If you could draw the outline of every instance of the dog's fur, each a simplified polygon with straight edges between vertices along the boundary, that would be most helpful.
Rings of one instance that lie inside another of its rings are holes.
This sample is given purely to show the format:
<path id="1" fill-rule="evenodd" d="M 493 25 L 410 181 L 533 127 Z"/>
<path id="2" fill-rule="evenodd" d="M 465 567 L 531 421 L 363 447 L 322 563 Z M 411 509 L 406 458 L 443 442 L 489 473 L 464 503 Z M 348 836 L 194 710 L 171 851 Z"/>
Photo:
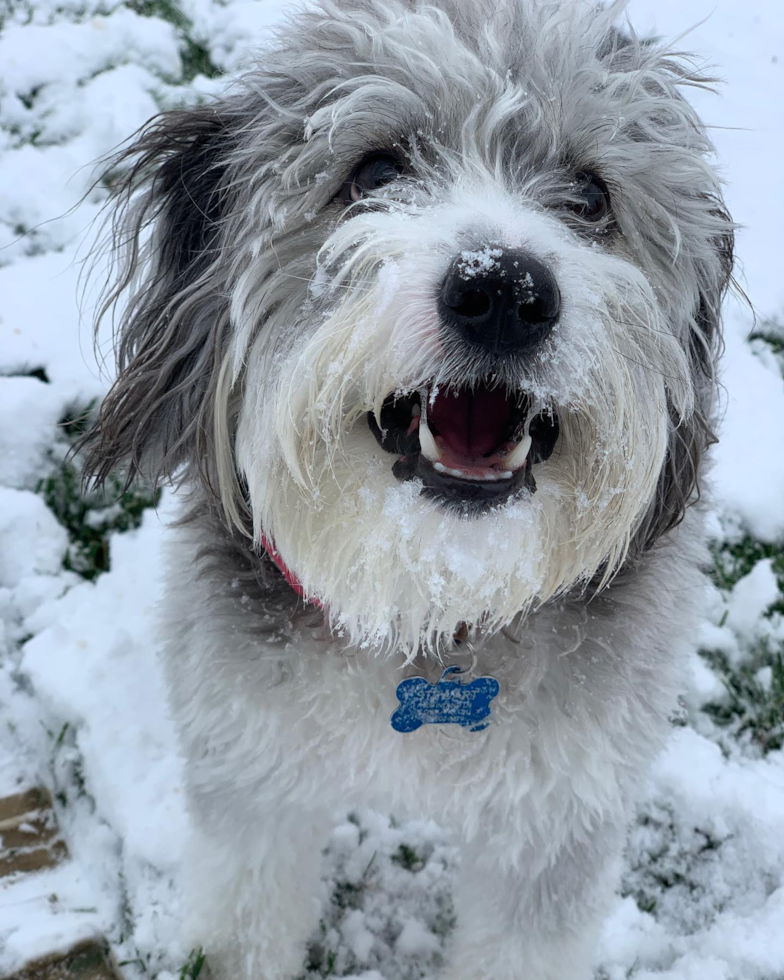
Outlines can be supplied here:
<path id="1" fill-rule="evenodd" d="M 706 82 L 685 58 L 614 25 L 623 5 L 601 10 L 588 0 L 326 0 L 298 16 L 254 70 L 218 100 L 154 118 L 110 167 L 120 186 L 111 242 L 116 263 L 104 310 L 126 297 L 119 322 L 118 377 L 87 440 L 86 472 L 100 479 L 116 466 L 188 484 L 188 504 L 172 540 L 166 611 L 166 665 L 184 753 L 195 837 L 187 868 L 193 942 L 206 946 L 214 974 L 227 980 L 280 980 L 297 975 L 318 914 L 319 853 L 333 815 L 361 803 L 403 813 L 428 813 L 454 828 L 463 841 L 458 922 L 444 976 L 453 980 L 576 980 L 590 976 L 594 937 L 614 886 L 627 821 L 641 775 L 667 730 L 701 602 L 703 542 L 696 500 L 703 453 L 710 441 L 721 301 L 732 269 L 732 228 L 710 160 L 711 142 L 681 89 Z M 399 483 L 365 420 L 388 395 L 491 376 L 560 419 L 556 453 L 533 468 L 537 487 L 480 514 L 463 514 L 421 494 L 417 479 Z M 433 297 L 456 254 L 491 244 L 527 249 L 553 269 L 564 302 L 561 318 L 536 357 L 494 360 L 444 339 Z M 478 670 L 502 683 L 489 728 L 479 733 L 431 724 L 404 736 L 389 727 L 397 683 L 406 672 L 438 676 L 440 660 L 461 662 L 466 623 Z M 343 204 L 340 189 L 367 152 L 393 148 L 405 154 L 410 171 L 366 204 Z M 574 174 L 598 172 L 611 189 L 613 221 L 594 230 L 562 207 L 574 194 Z M 320 628 L 260 545 L 264 534 L 324 614 Z"/>

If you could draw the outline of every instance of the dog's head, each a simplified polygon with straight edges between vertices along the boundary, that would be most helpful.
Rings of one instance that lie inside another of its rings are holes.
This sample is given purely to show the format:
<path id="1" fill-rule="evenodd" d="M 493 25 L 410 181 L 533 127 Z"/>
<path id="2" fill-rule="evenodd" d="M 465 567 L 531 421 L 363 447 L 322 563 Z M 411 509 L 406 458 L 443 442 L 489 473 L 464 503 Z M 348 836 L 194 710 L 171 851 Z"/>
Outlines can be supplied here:
<path id="1" fill-rule="evenodd" d="M 426 643 L 466 622 L 499 628 L 521 611 L 581 584 L 607 581 L 632 550 L 639 554 L 676 523 L 695 492 L 700 457 L 708 441 L 721 299 L 730 275 L 732 230 L 709 159 L 712 145 L 681 87 L 702 82 L 683 59 L 612 25 L 618 13 L 582 0 L 435 0 L 340 0 L 299 15 L 257 69 L 212 104 L 163 114 L 149 123 L 112 167 L 122 173 L 114 230 L 117 265 L 106 308 L 128 293 L 120 324 L 119 373 L 90 438 L 87 470 L 99 477 L 120 461 L 158 477 L 184 473 L 220 497 L 226 522 L 275 545 L 283 561 L 355 641 Z"/>

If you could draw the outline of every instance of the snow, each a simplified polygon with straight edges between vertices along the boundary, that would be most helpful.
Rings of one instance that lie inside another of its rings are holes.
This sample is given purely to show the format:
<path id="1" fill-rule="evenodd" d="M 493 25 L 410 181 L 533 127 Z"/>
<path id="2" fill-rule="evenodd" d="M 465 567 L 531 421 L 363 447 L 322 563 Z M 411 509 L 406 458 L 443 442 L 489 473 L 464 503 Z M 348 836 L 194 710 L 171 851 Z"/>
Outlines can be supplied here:
<path id="1" fill-rule="evenodd" d="M 486 246 L 482 249 L 476 250 L 465 250 L 461 252 L 459 266 L 461 278 L 468 280 L 482 274 L 491 273 L 496 267 L 497 262 L 503 255 L 502 249 Z"/>
<path id="2" fill-rule="evenodd" d="M 784 838 L 780 833 L 784 799 L 784 762 L 780 753 L 752 761 L 726 760 L 719 746 L 686 727 L 675 734 L 653 773 L 653 798 L 664 802 L 675 814 L 677 848 L 687 852 L 677 855 L 681 870 L 696 857 L 688 854 L 689 835 L 698 827 L 702 840 L 721 841 L 716 850 L 705 849 L 701 867 L 691 867 L 691 888 L 679 890 L 677 886 L 666 892 L 656 911 L 658 923 L 627 900 L 621 903 L 604 930 L 607 964 L 625 971 L 636 965 L 643 967 L 634 977 L 681 980 L 692 976 L 712 980 L 718 976 L 748 980 L 770 980 L 781 972 L 784 943 L 775 923 L 781 916 L 784 893 L 781 884 L 784 867 Z M 674 935 L 676 924 L 688 926 L 684 934 Z M 628 931 L 643 934 L 629 940 Z M 610 977 L 626 975 L 610 971 Z"/>
<path id="3" fill-rule="evenodd" d="M 779 540 L 784 532 L 784 508 L 780 505 L 784 497 L 784 428 L 780 421 L 784 416 L 784 379 L 743 340 L 750 330 L 749 315 L 731 308 L 727 321 L 726 351 L 721 380 L 726 389 L 725 415 L 714 457 L 713 484 L 717 501 L 727 516 L 737 518 L 754 535 L 768 541 Z"/>
<path id="4" fill-rule="evenodd" d="M 72 857 L 65 864 L 40 874 L 0 880 L 0 975 L 15 970 L 26 960 L 100 933 L 108 938 L 127 978 L 174 979 L 189 953 L 178 944 L 180 905 L 174 880 L 187 827 L 180 766 L 156 653 L 154 610 L 160 595 L 164 526 L 174 504 L 166 495 L 137 530 L 111 534 L 111 570 L 90 583 L 63 566 L 69 535 L 36 489 L 63 456 L 57 422 L 73 404 L 84 406 L 106 389 L 101 362 L 108 335 L 95 356 L 88 327 L 93 296 L 80 297 L 81 262 L 89 248 L 88 228 L 106 198 L 103 188 L 92 188 L 93 163 L 162 107 L 220 89 L 220 78 L 185 78 L 181 27 L 133 11 L 116 0 L 8 0 L 0 22 L 0 517 L 0 794 L 41 783 L 62 792 L 55 809 Z M 784 755 L 720 737 L 701 706 L 727 697 L 721 677 L 695 650 L 686 703 L 689 723 L 676 728 L 654 771 L 629 842 L 622 890 L 603 932 L 600 951 L 603 980 L 778 980 L 784 973 Z M 741 281 L 762 321 L 784 317 L 778 193 L 784 148 L 784 9 L 779 0 L 632 0 L 632 22 L 668 35 L 691 31 L 678 45 L 700 51 L 726 81 L 719 96 L 695 91 L 692 96 L 712 126 L 738 234 Z M 451 930 L 449 884 L 459 856 L 437 826 L 423 821 L 397 825 L 389 816 L 369 812 L 347 817 L 332 833 L 324 871 L 333 896 L 351 886 L 353 903 L 332 902 L 312 954 L 321 966 L 357 980 L 406 980 L 434 974 Z M 719 542 L 750 534 L 762 544 L 784 541 L 784 386 L 780 360 L 762 342 L 746 340 L 756 325 L 747 305 L 728 302 L 723 417 L 711 480 L 713 534 Z M 738 668 L 750 663 L 756 645 L 784 643 L 775 560 L 762 556 L 730 591 L 707 590 L 701 644 Z M 233 72 L 261 51 L 286 9 L 276 0 L 183 0 L 188 36 L 204 46 L 216 67 Z M 760 688 L 773 690 L 774 670 L 767 664 L 754 673 Z M 467 271 L 481 271 L 493 255 L 464 255 Z M 90 514 L 92 527 L 117 515 L 112 510 Z"/>
<path id="5" fill-rule="evenodd" d="M 0 389 L 0 418 L 21 417 L 25 419 L 27 440 L 19 440 L 18 432 L 11 427 L 0 429 L 0 485 L 21 489 L 34 484 L 43 466 L 45 454 L 51 442 L 51 434 L 59 419 L 62 407 L 59 394 L 36 377 L 8 377 L 3 379 Z"/>
<path id="6" fill-rule="evenodd" d="M 177 751 L 167 723 L 166 701 L 155 658 L 155 638 L 152 612 L 161 590 L 161 552 L 160 518 L 148 511 L 141 529 L 113 537 L 111 548 L 112 574 L 102 576 L 95 585 L 85 582 L 69 590 L 51 609 L 42 609 L 36 622 L 28 618 L 27 624 L 41 630 L 25 645 L 22 667 L 32 683 L 47 715 L 78 729 L 78 741 L 85 767 L 105 790 L 105 817 L 124 841 L 125 848 L 137 858 L 159 868 L 167 866 L 179 851 L 186 827 L 180 791 Z M 122 691 L 122 711 L 113 700 L 96 701 L 96 693 L 109 683 Z M 51 624 L 40 629 L 43 614 Z"/>
<path id="7" fill-rule="evenodd" d="M 3 545 L 0 555 L 0 586 L 12 588 L 21 584 L 26 578 L 38 575 L 54 575 L 60 571 L 62 558 L 67 546 L 67 534 L 40 497 L 27 490 L 17 490 L 10 487 L 0 487 L 0 539 Z"/>
<path id="8" fill-rule="evenodd" d="M 125 62 L 138 63 L 162 76 L 178 74 L 181 66 L 175 31 L 172 25 L 141 16 L 126 8 L 119 8 L 108 16 L 97 16 L 82 24 L 57 23 L 49 25 L 8 25 L 0 39 L 0 61 L 3 65 L 4 88 L 18 96 L 49 86 L 74 85 L 80 81 Z"/>
<path id="9" fill-rule="evenodd" d="M 759 628 L 762 616 L 778 598 L 778 585 L 771 559 L 763 559 L 756 564 L 750 573 L 739 580 L 733 588 L 728 601 L 727 625 L 742 639 L 752 639 Z"/>

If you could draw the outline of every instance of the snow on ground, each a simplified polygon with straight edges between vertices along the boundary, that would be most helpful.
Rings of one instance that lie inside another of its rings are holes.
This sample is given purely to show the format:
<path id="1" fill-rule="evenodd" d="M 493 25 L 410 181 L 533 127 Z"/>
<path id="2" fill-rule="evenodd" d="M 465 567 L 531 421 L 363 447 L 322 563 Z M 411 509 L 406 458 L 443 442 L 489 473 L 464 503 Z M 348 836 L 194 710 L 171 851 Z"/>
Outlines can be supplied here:
<path id="1" fill-rule="evenodd" d="M 77 473 L 64 457 L 82 414 L 105 388 L 88 334 L 90 295 L 79 306 L 79 276 L 86 232 L 106 196 L 104 188 L 91 189 L 91 163 L 161 108 L 211 92 L 262 44 L 283 12 L 277 0 L 93 0 L 5 0 L 0 6 L 0 708 L 0 796 L 41 781 L 52 789 L 72 860 L 56 869 L 17 879 L 0 879 L 0 975 L 27 959 L 97 933 L 107 936 L 127 978 L 196 976 L 196 962 L 178 942 L 179 901 L 174 881 L 186 825 L 178 761 L 155 654 L 154 607 L 160 592 L 160 553 L 172 499 L 164 495 L 155 513 L 145 487 L 118 503 L 98 495 L 80 496 Z M 744 226 L 738 241 L 743 280 L 760 318 L 736 301 L 728 304 L 725 417 L 714 473 L 714 584 L 706 594 L 702 649 L 693 655 L 693 683 L 669 746 L 659 759 L 630 837 L 622 888 L 600 944 L 603 980 L 782 980 L 784 976 L 784 501 L 784 288 L 780 273 L 780 172 L 784 151 L 784 9 L 779 0 L 632 0 L 631 17 L 638 27 L 672 35 L 701 23 L 682 43 L 714 62 L 727 84 L 720 97 L 694 93 L 719 146 L 731 211 Z M 448 882 L 458 855 L 432 823 L 397 824 L 386 814 L 350 814 L 335 830 L 326 861 L 332 899 L 306 965 L 313 975 L 352 975 L 368 980 L 405 980 L 433 974 L 452 927 Z"/>

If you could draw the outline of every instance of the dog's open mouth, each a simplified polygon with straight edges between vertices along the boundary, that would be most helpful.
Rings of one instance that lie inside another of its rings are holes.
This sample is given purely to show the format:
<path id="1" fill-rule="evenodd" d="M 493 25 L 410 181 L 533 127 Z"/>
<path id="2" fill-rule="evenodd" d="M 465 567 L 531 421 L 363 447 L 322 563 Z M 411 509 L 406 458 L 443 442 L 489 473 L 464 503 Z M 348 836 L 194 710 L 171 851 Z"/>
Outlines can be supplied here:
<path id="1" fill-rule="evenodd" d="M 381 407 L 381 427 L 372 413 L 368 413 L 368 424 L 382 448 L 397 457 L 392 471 L 401 482 L 415 477 L 422 481 L 425 493 L 448 503 L 478 507 L 503 501 L 522 488 L 534 493 L 536 486 L 531 467 L 552 455 L 559 431 L 557 414 L 547 412 L 532 414 L 530 397 L 490 383 L 470 385 L 388 396 Z"/>

